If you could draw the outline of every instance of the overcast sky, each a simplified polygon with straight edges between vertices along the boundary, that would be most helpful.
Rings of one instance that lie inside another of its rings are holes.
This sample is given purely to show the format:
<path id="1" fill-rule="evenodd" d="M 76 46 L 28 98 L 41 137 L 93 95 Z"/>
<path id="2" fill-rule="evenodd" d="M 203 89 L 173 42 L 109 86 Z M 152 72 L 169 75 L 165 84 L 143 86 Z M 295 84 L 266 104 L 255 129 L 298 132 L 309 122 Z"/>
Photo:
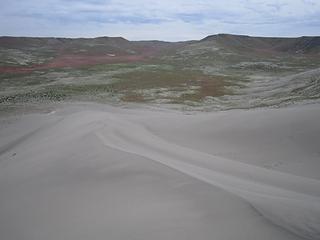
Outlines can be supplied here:
<path id="1" fill-rule="evenodd" d="M 106 36 L 122 36 L 130 40 L 153 39 L 173 41 L 195 39 L 200 39 L 208 35 L 219 33 L 228 33 L 261 36 L 287 36 L 320 35 L 320 0 L 0 0 L 0 35 L 25 36 L 87 37 Z"/>

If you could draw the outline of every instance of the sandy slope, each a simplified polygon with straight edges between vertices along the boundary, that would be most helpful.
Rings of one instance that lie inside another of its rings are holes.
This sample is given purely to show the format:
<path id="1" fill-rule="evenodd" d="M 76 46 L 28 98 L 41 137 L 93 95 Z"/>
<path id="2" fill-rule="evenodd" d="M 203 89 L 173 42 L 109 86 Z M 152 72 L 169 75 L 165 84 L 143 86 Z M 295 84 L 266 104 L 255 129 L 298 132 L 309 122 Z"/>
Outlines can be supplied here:
<path id="1" fill-rule="evenodd" d="M 62 108 L 51 114 L 36 114 L 25 116 L 18 120 L 1 122 L 0 135 L 0 239 L 30 240 L 45 239 L 222 239 L 320 239 L 320 177 L 318 173 L 320 169 L 319 157 L 320 129 L 318 122 L 320 115 L 320 105 L 301 106 L 292 108 L 272 110 L 234 111 L 188 115 L 182 113 L 140 109 L 118 109 L 93 105 L 75 105 Z"/>

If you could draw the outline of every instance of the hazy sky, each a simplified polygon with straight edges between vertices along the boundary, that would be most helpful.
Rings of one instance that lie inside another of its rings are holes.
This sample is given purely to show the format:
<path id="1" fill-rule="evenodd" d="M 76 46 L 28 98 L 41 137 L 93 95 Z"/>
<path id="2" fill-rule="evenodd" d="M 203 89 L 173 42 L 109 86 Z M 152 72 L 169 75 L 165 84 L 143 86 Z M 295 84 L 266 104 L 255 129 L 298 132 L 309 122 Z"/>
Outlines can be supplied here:
<path id="1" fill-rule="evenodd" d="M 320 0 L 0 0 L 0 35 L 25 36 L 48 36 L 81 37 L 110 36 L 122 36 L 131 40 L 154 39 L 174 41 L 179 40 L 199 39 L 209 35 L 219 33 L 227 33 L 266 36 L 287 36 L 320 35 Z"/>

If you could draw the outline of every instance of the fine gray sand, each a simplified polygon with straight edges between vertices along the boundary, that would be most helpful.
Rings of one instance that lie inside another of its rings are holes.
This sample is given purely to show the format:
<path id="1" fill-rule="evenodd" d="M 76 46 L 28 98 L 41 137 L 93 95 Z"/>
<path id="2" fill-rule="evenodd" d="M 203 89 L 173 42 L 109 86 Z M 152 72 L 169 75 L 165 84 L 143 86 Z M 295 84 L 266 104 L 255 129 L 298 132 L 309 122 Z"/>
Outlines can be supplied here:
<path id="1" fill-rule="evenodd" d="M 128 109 L 90 104 L 69 104 L 47 114 L 29 114 L 18 118 L 2 117 L 0 128 L 0 240 L 85 240 L 90 239 L 129 240 L 189 240 L 215 239 L 219 240 L 320 239 L 320 105 L 316 104 L 279 109 L 237 110 L 222 112 L 189 114 L 166 110 L 135 108 Z"/>

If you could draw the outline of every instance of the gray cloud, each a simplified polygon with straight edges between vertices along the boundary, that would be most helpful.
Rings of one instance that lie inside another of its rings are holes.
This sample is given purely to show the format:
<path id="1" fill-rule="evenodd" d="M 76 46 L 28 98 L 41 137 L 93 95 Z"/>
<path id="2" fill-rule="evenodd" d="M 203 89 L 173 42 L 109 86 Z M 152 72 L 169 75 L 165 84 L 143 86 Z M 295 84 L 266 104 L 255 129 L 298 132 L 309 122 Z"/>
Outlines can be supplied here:
<path id="1" fill-rule="evenodd" d="M 105 35 L 113 36 L 119 35 L 132 39 L 150 39 L 154 38 L 168 40 L 198 39 L 210 34 L 221 33 L 232 33 L 267 36 L 285 36 L 320 35 L 320 1 L 301 0 L 230 0 L 226 2 L 215 0 L 135 0 L 130 1 L 124 0 L 30 0 L 20 1 L 16 0 L 1 0 L 0 19 L 0 35 L 49 36 L 65 36 L 74 37 L 83 36 L 87 37 Z"/>

